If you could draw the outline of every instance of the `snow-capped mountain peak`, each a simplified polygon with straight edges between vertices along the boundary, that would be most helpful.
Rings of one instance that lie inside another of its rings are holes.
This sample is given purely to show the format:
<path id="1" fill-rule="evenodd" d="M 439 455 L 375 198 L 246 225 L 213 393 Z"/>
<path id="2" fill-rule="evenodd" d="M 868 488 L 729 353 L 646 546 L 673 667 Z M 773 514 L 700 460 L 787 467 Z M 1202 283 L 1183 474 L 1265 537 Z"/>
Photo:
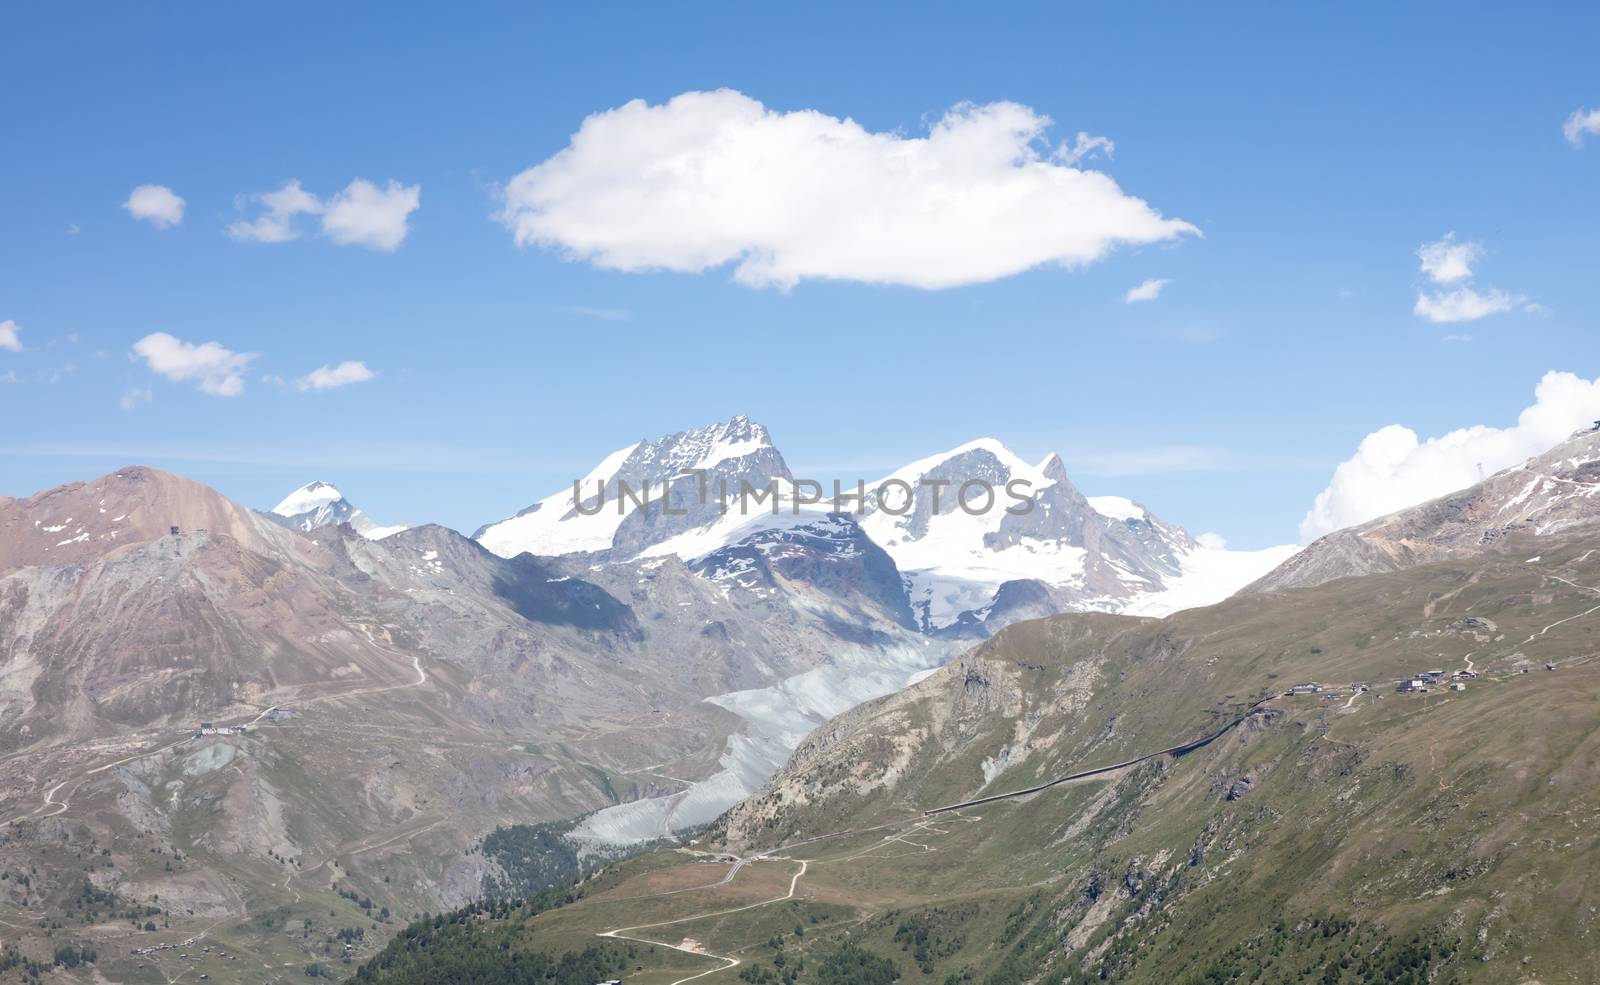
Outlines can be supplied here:
<path id="1" fill-rule="evenodd" d="M 381 526 L 347 500 L 336 486 L 326 481 L 317 480 L 296 489 L 273 508 L 269 515 L 280 524 L 306 532 L 325 527 L 348 524 L 360 534 L 369 539 L 380 539 L 409 528 L 408 524 Z"/>
<path id="2" fill-rule="evenodd" d="M 342 492 L 332 484 L 321 480 L 317 480 L 300 487 L 287 496 L 270 511 L 279 517 L 292 517 L 305 513 L 315 511 L 344 499 Z"/>
<path id="3" fill-rule="evenodd" d="M 723 519 L 717 503 L 720 489 L 737 493 L 741 481 L 763 489 L 771 481 L 785 482 L 793 478 L 764 426 L 742 415 L 707 426 L 636 443 L 613 453 L 576 484 L 553 493 L 510 518 L 484 526 L 473 536 L 489 550 L 506 558 L 526 552 L 541 555 L 612 551 L 630 558 L 683 533 L 709 527 Z"/>
<path id="4" fill-rule="evenodd" d="M 983 633 L 1018 618 L 1071 608 L 1160 612 L 1168 595 L 1189 605 L 1219 600 L 1281 560 L 1281 554 L 1258 558 L 1201 546 L 1182 528 L 1162 521 L 1140 504 L 1120 496 L 1085 497 L 1071 481 L 1059 454 L 1031 463 L 995 437 L 983 437 L 905 465 L 865 487 L 866 503 L 855 520 L 862 534 L 894 561 L 919 628 L 932 632 Z M 584 478 L 503 521 L 484 526 L 474 537 L 489 550 L 502 556 L 598 553 L 613 561 L 674 554 L 704 570 L 732 570 L 716 558 L 749 564 L 751 544 L 806 544 L 810 550 L 842 540 L 815 535 L 829 528 L 828 509 L 854 509 L 806 501 L 764 427 L 743 417 L 626 446 L 606 458 Z M 775 491 L 775 500 L 730 510 L 743 485 Z"/>

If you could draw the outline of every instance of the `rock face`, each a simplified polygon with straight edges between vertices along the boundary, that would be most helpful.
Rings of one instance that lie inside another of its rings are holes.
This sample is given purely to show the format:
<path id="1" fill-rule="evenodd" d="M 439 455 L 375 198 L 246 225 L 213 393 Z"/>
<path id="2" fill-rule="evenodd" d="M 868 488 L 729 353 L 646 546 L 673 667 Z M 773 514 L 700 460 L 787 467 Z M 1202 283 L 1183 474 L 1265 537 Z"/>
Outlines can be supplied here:
<path id="1" fill-rule="evenodd" d="M 1318 539 L 1245 590 L 1256 592 L 1311 586 L 1338 578 L 1392 571 L 1454 557 L 1467 557 L 1549 535 L 1564 535 L 1600 524 L 1600 431 L 1584 430 L 1544 454 L 1492 476 L 1477 485 Z"/>
<path id="2" fill-rule="evenodd" d="M 899 572 L 890 556 L 869 539 L 851 515 L 832 512 L 809 523 L 759 531 L 734 544 L 716 550 L 691 564 L 691 569 L 717 583 L 733 583 L 748 592 L 775 592 L 780 584 L 804 584 L 843 607 L 838 625 L 857 627 L 854 633 L 872 633 L 884 620 L 911 630 L 916 628 L 901 585 Z"/>
<path id="3" fill-rule="evenodd" d="M 848 517 L 804 516 L 766 527 L 692 568 L 677 556 L 499 556 L 451 530 L 429 525 L 375 539 L 359 534 L 335 489 L 307 487 L 321 505 L 269 519 L 200 484 L 152 469 L 134 467 L 0 505 L 0 800 L 6 822 L 65 817 L 97 838 L 144 838 L 124 872 L 129 885 L 155 885 L 141 859 L 185 857 L 185 878 L 225 888 L 234 901 L 260 897 L 258 856 L 323 858 L 422 829 L 438 841 L 433 852 L 416 855 L 387 905 L 423 909 L 460 897 L 459 874 L 445 866 L 496 825 L 569 819 L 721 776 L 729 752 L 760 745 L 732 785 L 712 783 L 695 805 L 712 816 L 759 782 L 810 725 L 941 661 L 947 652 L 912 630 L 893 563 Z M 812 704 L 788 702 L 779 725 L 749 738 L 760 714 L 728 696 L 759 696 L 797 679 L 812 689 Z M 674 780 L 660 784 L 642 770 L 672 760 Z M 249 730 L 196 736 L 202 721 Z"/>

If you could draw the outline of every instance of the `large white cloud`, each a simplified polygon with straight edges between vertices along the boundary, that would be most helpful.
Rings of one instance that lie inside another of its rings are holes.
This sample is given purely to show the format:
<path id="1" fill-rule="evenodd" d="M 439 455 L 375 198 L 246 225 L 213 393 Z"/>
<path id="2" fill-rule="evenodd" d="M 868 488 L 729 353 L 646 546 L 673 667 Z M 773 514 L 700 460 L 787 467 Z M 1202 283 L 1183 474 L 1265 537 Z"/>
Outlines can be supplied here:
<path id="1" fill-rule="evenodd" d="M 402 185 L 391 178 L 382 188 L 362 178 L 357 178 L 325 202 L 303 188 L 298 180 L 289 181 L 274 191 L 240 196 L 237 203 L 241 209 L 253 203 L 261 207 L 255 219 L 236 221 L 227 227 L 228 234 L 235 240 L 266 243 L 283 243 L 299 238 L 303 230 L 298 218 L 303 215 L 320 215 L 323 234 L 339 245 L 357 245 L 388 252 L 398 249 L 409 233 L 408 217 L 420 207 L 420 185 Z"/>
<path id="2" fill-rule="evenodd" d="M 347 360 L 335 366 L 322 366 L 296 381 L 296 387 L 302 391 L 319 391 L 336 388 L 373 379 L 376 375 L 363 361 Z"/>
<path id="3" fill-rule="evenodd" d="M 776 112 L 734 90 L 684 93 L 659 106 L 637 101 L 587 117 L 566 148 L 508 181 L 499 217 L 520 244 L 539 244 L 612 270 L 697 272 L 732 264 L 738 282 L 787 288 L 809 277 L 940 288 L 989 281 L 1048 264 L 1074 266 L 1097 260 L 1118 245 L 1154 243 L 1198 231 L 1186 221 L 1165 218 L 1142 200 L 1125 194 L 1107 174 L 1073 166 L 1093 150 L 1110 150 L 1110 141 L 1081 135 L 1075 144 L 1052 149 L 1042 143 L 1051 121 L 1028 107 L 1009 102 L 956 106 L 919 137 L 868 130 L 855 122 L 814 111 Z"/>
<path id="4" fill-rule="evenodd" d="M 0 349 L 16 352 L 20 352 L 22 348 L 19 336 L 21 328 L 14 320 L 8 319 L 0 322 Z"/>
<path id="5" fill-rule="evenodd" d="M 257 354 L 251 353 L 236 353 L 213 341 L 197 345 L 183 341 L 167 333 L 157 332 L 141 338 L 133 345 L 133 354 L 142 359 L 153 372 L 175 382 L 195 381 L 201 391 L 212 395 L 228 397 L 238 396 L 243 390 L 243 372 Z"/>
<path id="6" fill-rule="evenodd" d="M 1474 484 L 1482 477 L 1544 452 L 1581 427 L 1600 418 L 1600 379 L 1589 381 L 1568 372 L 1548 372 L 1536 386 L 1534 403 L 1521 412 L 1515 425 L 1504 428 L 1477 425 L 1421 441 L 1412 429 L 1394 423 L 1365 436 L 1354 455 L 1337 467 L 1327 488 L 1320 493 L 1300 526 L 1302 540 L 1308 542 L 1331 531 L 1358 524 Z"/>
<path id="7" fill-rule="evenodd" d="M 146 184 L 135 187 L 121 206 L 135 219 L 149 222 L 157 228 L 169 228 L 181 223 L 186 201 L 166 186 Z"/>

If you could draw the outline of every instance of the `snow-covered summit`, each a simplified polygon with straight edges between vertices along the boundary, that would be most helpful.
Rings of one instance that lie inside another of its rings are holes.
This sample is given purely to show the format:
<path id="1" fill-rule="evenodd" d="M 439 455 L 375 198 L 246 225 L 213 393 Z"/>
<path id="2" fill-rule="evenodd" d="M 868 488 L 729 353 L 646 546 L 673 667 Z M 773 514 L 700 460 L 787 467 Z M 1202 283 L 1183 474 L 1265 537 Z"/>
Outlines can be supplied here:
<path id="1" fill-rule="evenodd" d="M 865 486 L 866 502 L 858 519 L 861 532 L 894 561 L 919 627 L 931 632 L 983 622 L 988 630 L 1015 618 L 1068 608 L 1160 612 L 1170 600 L 1174 607 L 1219 601 L 1281 560 L 1282 553 L 1257 557 L 1199 545 L 1186 531 L 1155 516 L 1140 504 L 1120 496 L 1085 497 L 1071 481 L 1058 454 L 1031 463 L 995 437 L 984 437 L 915 461 Z M 608 456 L 578 483 L 547 496 L 515 516 L 483 527 L 474 536 L 484 547 L 501 556 L 600 553 L 613 560 L 675 555 L 693 564 L 757 542 L 820 545 L 831 498 L 808 504 L 763 425 L 742 417 L 627 446 Z M 745 483 L 756 489 L 776 488 L 776 503 L 731 505 Z"/>
<path id="2" fill-rule="evenodd" d="M 361 535 L 370 539 L 381 539 L 409 528 L 407 524 L 381 526 L 347 500 L 336 486 L 325 481 L 317 480 L 300 487 L 287 496 L 271 510 L 271 516 L 283 525 L 308 532 L 316 529 L 347 523 Z"/>
<path id="3" fill-rule="evenodd" d="M 614 452 L 575 484 L 550 495 L 512 517 L 484 526 L 473 536 L 490 551 L 508 557 L 527 552 L 542 555 L 613 551 L 630 558 L 683 534 L 717 525 L 725 519 L 718 506 L 720 491 L 737 494 L 741 481 L 762 489 L 771 481 L 785 482 L 791 475 L 765 427 L 741 415 L 728 421 L 636 443 Z"/>
<path id="4" fill-rule="evenodd" d="M 1231 551 L 1227 564 L 1202 547 L 1181 527 L 1163 521 L 1132 500 L 1118 496 L 1085 497 L 1070 480 L 1060 457 L 1054 453 L 1033 465 L 995 438 L 982 438 L 900 468 L 871 488 L 884 490 L 870 504 L 862 528 L 894 558 L 904 577 L 912 606 L 925 629 L 934 630 L 996 617 L 1009 597 L 1049 598 L 1051 607 L 1119 611 L 1136 604 L 1142 612 L 1158 612 L 1169 592 L 1182 583 L 1184 592 L 1171 598 L 1185 606 L 1218 601 L 1280 560 L 1282 553 L 1247 559 Z M 1202 562 L 1205 574 L 1189 578 L 1191 568 Z M 904 487 L 914 490 L 908 502 Z"/>
<path id="5" fill-rule="evenodd" d="M 277 516 L 288 518 L 327 507 L 344 499 L 342 492 L 332 484 L 318 479 L 293 491 L 270 511 Z"/>

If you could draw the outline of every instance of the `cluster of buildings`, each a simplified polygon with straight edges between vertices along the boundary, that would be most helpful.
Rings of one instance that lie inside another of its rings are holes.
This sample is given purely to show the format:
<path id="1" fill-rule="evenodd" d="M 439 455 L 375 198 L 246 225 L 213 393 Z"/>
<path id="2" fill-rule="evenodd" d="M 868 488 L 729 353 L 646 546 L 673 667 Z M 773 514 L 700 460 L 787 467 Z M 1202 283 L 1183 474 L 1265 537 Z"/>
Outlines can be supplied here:
<path id="1" fill-rule="evenodd" d="M 1395 689 L 1397 693 L 1426 693 L 1438 687 L 1446 686 L 1453 691 L 1465 691 L 1466 682 L 1477 678 L 1477 672 L 1470 670 L 1459 670 L 1447 676 L 1444 670 L 1436 669 L 1421 672 L 1398 682 Z"/>
<path id="2" fill-rule="evenodd" d="M 131 954 L 143 956 L 162 951 L 186 948 L 192 946 L 200 940 L 199 936 L 195 936 L 178 943 L 165 942 L 133 949 Z"/>

